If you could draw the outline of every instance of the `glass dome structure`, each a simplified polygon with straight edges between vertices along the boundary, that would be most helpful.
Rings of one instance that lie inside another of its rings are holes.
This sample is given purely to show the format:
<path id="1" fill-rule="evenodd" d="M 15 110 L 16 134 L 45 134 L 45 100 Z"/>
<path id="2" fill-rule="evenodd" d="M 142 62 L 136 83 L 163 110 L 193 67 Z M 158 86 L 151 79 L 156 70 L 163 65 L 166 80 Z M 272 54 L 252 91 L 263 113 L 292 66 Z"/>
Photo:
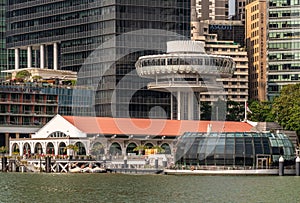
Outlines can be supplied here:
<path id="1" fill-rule="evenodd" d="M 204 133 L 194 133 L 188 132 L 181 136 L 178 142 L 175 157 L 177 164 L 192 165 L 201 167 L 211 167 L 215 166 L 220 168 L 224 167 L 249 169 L 262 168 L 272 168 L 278 166 L 278 162 L 281 155 L 285 160 L 286 164 L 294 164 L 295 152 L 293 144 L 285 134 L 279 133 L 249 133 L 251 132 L 243 133 L 212 133 L 208 134 Z"/>

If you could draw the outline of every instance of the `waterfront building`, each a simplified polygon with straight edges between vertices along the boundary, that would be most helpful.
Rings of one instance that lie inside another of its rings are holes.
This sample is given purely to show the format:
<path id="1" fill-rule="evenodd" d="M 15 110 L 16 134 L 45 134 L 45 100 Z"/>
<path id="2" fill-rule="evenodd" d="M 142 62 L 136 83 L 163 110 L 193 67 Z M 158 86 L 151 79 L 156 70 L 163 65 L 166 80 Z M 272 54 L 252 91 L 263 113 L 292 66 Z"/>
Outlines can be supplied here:
<path id="1" fill-rule="evenodd" d="M 190 37 L 190 1 L 162 1 L 158 0 L 152 1 L 129 1 L 74 0 L 60 1 L 55 1 L 9 1 L 7 7 L 7 47 L 15 51 L 15 69 L 19 68 L 20 60 L 19 56 L 20 50 L 27 50 L 27 68 L 35 68 L 61 70 L 69 70 L 78 72 L 77 86 L 88 86 L 94 89 L 94 95 L 85 99 L 90 101 L 90 108 L 76 110 L 73 114 L 94 116 L 135 117 L 147 117 L 151 108 L 159 104 L 166 112 L 170 112 L 168 94 L 149 91 L 144 88 L 148 81 L 142 80 L 134 73 L 134 64 L 139 56 L 147 54 L 158 53 L 165 51 L 165 42 L 171 39 L 181 39 Z M 161 111 L 156 111 L 151 115 L 157 118 L 162 117 Z M 76 95 L 75 101 L 80 102 Z M 122 80 L 125 76 L 131 77 L 126 79 Z"/>
<path id="2" fill-rule="evenodd" d="M 251 132 L 257 124 L 244 122 L 196 121 L 189 120 L 181 121 L 176 120 L 146 119 L 113 118 L 101 117 L 85 117 L 63 116 L 57 115 L 33 135 L 31 139 L 10 139 L 9 150 L 11 154 L 29 157 L 33 155 L 44 155 L 51 156 L 55 159 L 73 155 L 78 156 L 75 160 L 80 156 L 95 156 L 103 158 L 114 157 L 122 160 L 126 157 L 134 156 L 137 158 L 137 153 L 134 149 L 139 146 L 145 146 L 149 148 L 161 147 L 170 163 L 182 165 L 193 165 L 205 169 L 209 168 L 228 169 L 244 169 L 271 168 L 278 165 L 278 160 L 280 156 L 284 157 L 287 164 L 294 163 L 295 153 L 294 147 L 292 143 L 284 133 L 279 131 L 275 133 L 267 132 Z M 78 151 L 74 155 L 71 150 L 65 150 L 68 145 L 74 145 L 78 147 Z M 140 158 L 147 158 L 147 156 L 138 156 Z"/>
<path id="3" fill-rule="evenodd" d="M 246 8 L 246 45 L 248 54 L 249 64 L 249 99 L 263 101 L 267 100 L 267 55 L 267 26 L 268 22 L 267 20 L 268 16 L 267 11 L 267 0 L 247 0 Z"/>
<path id="4" fill-rule="evenodd" d="M 198 121 L 186 120 L 182 121 L 174 120 L 150 119 L 136 119 L 120 118 L 98 117 L 86 117 L 64 116 L 57 115 L 30 137 L 32 139 L 10 139 L 9 150 L 11 154 L 18 152 L 20 157 L 29 152 L 33 154 L 44 154 L 63 155 L 67 153 L 70 155 L 70 151 L 66 152 L 63 149 L 70 144 L 77 145 L 79 148 L 78 155 L 91 155 L 98 145 L 97 154 L 116 155 L 125 156 L 129 153 L 138 153 L 132 150 L 137 146 L 145 145 L 150 148 L 154 146 L 160 146 L 165 149 L 167 154 L 173 154 L 175 149 L 176 138 L 180 137 L 184 132 L 194 131 L 199 132 L 207 132 L 208 125 L 212 131 L 219 132 L 224 130 L 228 132 L 245 131 L 249 132 L 253 126 L 244 122 Z"/>
<path id="5" fill-rule="evenodd" d="M 78 87 L 71 84 L 69 80 L 62 81 L 58 79 L 58 74 L 56 79 L 49 79 L 44 78 L 42 81 L 36 82 L 38 81 L 17 82 L 12 80 L 8 82 L 2 82 L 0 85 L 0 146 L 8 146 L 9 138 L 29 138 L 42 126 L 48 122 L 58 113 L 64 115 L 72 115 L 73 109 L 76 108 L 84 108 L 87 104 L 87 102 L 79 102 L 80 106 L 75 106 L 73 100 L 73 94 L 77 94 L 78 91 L 84 98 L 79 99 L 82 101 L 91 95 L 91 90 Z M 42 70 L 43 74 L 38 74 L 41 75 L 48 74 L 46 70 Z M 64 73 L 68 71 L 60 71 Z"/>
<path id="6" fill-rule="evenodd" d="M 178 147 L 176 160 L 180 160 L 177 162 L 184 165 L 196 165 L 204 168 L 233 169 L 266 169 L 276 167 L 278 167 L 280 156 L 284 157 L 285 163 L 287 165 L 294 165 L 295 155 L 295 150 L 293 144 L 285 134 L 279 133 L 236 132 L 234 133 L 194 133 L 190 132 L 183 135 Z"/>
<path id="7" fill-rule="evenodd" d="M 268 25 L 268 61 L 267 84 L 267 99 L 271 101 L 274 97 L 279 95 L 280 91 L 284 85 L 293 84 L 299 83 L 300 79 L 300 57 L 299 53 L 300 49 L 300 34 L 298 25 L 300 22 L 299 15 L 300 17 L 300 2 L 297 0 L 270 0 L 268 10 Z"/>

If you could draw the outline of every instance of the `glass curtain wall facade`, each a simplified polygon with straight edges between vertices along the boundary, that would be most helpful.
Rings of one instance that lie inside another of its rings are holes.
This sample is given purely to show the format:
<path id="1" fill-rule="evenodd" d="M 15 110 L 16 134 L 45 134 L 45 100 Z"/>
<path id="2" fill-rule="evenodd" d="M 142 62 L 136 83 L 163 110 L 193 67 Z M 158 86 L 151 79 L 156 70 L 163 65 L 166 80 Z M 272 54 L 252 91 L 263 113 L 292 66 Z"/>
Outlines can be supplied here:
<path id="1" fill-rule="evenodd" d="M 149 82 L 139 78 L 134 71 L 134 64 L 139 56 L 164 52 L 166 41 L 177 39 L 190 38 L 190 1 L 180 0 L 167 1 L 157 0 L 148 1 L 144 0 L 129 1 L 113 0 L 106 1 L 96 0 L 70 0 L 60 1 L 40 0 L 36 1 L 8 0 L 8 48 L 14 48 L 57 43 L 59 56 L 58 61 L 59 69 L 77 71 L 78 75 L 77 86 L 90 86 L 95 92 L 92 98 L 85 98 L 90 101 L 87 109 L 78 108 L 73 111 L 74 115 L 104 116 L 127 117 L 127 112 L 132 117 L 148 117 L 153 106 L 160 106 L 169 113 L 169 94 L 148 91 L 145 86 Z M 72 101 L 79 103 L 83 95 L 75 95 Z M 159 111 L 154 111 L 153 116 L 159 118 L 165 116 Z M 152 34 L 146 29 L 153 29 L 158 30 Z M 130 33 L 135 31 L 139 33 Z"/>
<path id="2" fill-rule="evenodd" d="M 298 83 L 300 80 L 300 33 L 299 29 L 300 23 L 300 0 L 269 0 L 269 25 L 268 40 L 269 38 L 268 47 L 268 87 L 267 96 L 270 101 L 281 92 L 280 91 L 284 85 Z"/>
<path id="3" fill-rule="evenodd" d="M 233 167 L 239 167 L 251 169 L 258 168 L 261 166 L 260 161 L 266 161 L 263 165 L 266 168 L 270 168 L 278 166 L 278 161 L 281 155 L 286 161 L 286 163 L 293 163 L 295 157 L 293 144 L 286 135 L 279 133 L 275 134 L 271 133 L 240 133 L 212 133 L 208 134 L 200 133 L 185 133 L 182 137 L 177 145 L 176 158 L 177 164 L 196 165 L 206 167 L 204 166 Z"/>

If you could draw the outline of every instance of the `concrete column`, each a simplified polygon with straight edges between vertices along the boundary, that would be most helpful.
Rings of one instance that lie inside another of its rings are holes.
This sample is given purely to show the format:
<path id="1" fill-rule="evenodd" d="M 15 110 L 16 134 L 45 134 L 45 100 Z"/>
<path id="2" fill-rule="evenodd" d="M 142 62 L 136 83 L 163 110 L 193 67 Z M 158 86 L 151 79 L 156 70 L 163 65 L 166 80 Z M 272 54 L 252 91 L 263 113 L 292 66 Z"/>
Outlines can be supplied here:
<path id="1" fill-rule="evenodd" d="M 299 155 L 296 159 L 296 176 L 300 176 L 300 160 Z"/>
<path id="2" fill-rule="evenodd" d="M 20 56 L 19 50 L 17 47 L 15 50 L 15 70 L 19 69 L 20 63 L 19 54 Z"/>
<path id="3" fill-rule="evenodd" d="M 5 146 L 9 147 L 9 133 L 5 133 Z"/>
<path id="4" fill-rule="evenodd" d="M 124 168 L 128 168 L 127 162 L 128 164 L 127 156 L 125 156 L 124 159 Z"/>
<path id="5" fill-rule="evenodd" d="M 56 70 L 58 69 L 58 45 L 59 44 L 55 43 L 53 45 L 53 69 Z"/>
<path id="6" fill-rule="evenodd" d="M 32 67 L 32 48 L 33 47 L 29 46 L 27 48 L 27 67 L 30 68 Z"/>
<path id="7" fill-rule="evenodd" d="M 45 45 L 41 44 L 43 45 L 40 45 L 40 68 L 43 69 L 45 68 Z"/>
<path id="8" fill-rule="evenodd" d="M 193 96 L 194 96 L 193 92 L 188 92 L 188 105 L 187 103 L 188 111 L 188 120 L 193 120 L 194 118 L 194 107 Z"/>
<path id="9" fill-rule="evenodd" d="M 171 109 L 170 114 L 171 112 L 170 119 L 173 120 L 173 95 L 171 91 L 170 96 L 171 102 L 170 100 L 171 105 Z"/>
<path id="10" fill-rule="evenodd" d="M 284 174 L 284 158 L 281 156 L 279 159 L 279 176 L 283 176 Z"/>
<path id="11" fill-rule="evenodd" d="M 179 90 L 177 93 L 177 120 L 181 120 L 181 93 Z"/>

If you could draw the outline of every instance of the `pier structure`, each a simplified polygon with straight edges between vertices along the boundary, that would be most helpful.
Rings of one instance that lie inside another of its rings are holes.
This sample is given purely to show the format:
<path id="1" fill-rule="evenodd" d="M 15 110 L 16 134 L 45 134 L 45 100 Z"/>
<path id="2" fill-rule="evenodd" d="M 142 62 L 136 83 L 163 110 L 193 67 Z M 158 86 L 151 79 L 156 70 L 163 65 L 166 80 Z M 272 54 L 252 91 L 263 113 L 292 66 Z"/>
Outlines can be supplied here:
<path id="1" fill-rule="evenodd" d="M 167 53 L 165 54 L 141 56 L 136 63 L 136 69 L 139 76 L 141 77 L 153 79 L 154 82 L 150 82 L 147 86 L 149 90 L 169 92 L 171 93 L 170 99 L 171 109 L 171 113 L 170 118 L 180 120 L 200 120 L 200 93 L 218 90 L 222 90 L 223 86 L 223 82 L 218 82 L 217 78 L 231 77 L 235 70 L 235 63 L 231 57 L 225 56 L 207 54 L 204 49 L 204 42 L 196 41 L 189 41 L 171 41 L 167 42 Z"/>

